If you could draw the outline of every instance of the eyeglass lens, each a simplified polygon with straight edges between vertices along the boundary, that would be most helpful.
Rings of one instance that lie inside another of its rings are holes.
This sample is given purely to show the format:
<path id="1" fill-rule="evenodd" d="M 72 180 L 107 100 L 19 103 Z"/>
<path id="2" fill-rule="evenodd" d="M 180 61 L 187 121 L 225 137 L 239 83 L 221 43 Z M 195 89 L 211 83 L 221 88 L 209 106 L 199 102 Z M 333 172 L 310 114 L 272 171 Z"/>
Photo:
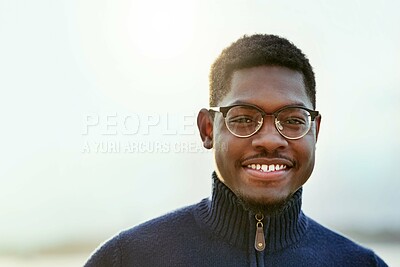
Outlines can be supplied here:
<path id="1" fill-rule="evenodd" d="M 252 107 L 242 106 L 237 106 L 230 109 L 227 114 L 225 119 L 227 127 L 234 135 L 241 137 L 247 137 L 257 132 L 261 127 L 263 123 L 263 114 L 258 110 Z M 311 117 L 309 111 L 299 108 L 287 108 L 276 114 L 275 123 L 277 129 L 284 137 L 296 139 L 303 136 L 310 130 Z"/>

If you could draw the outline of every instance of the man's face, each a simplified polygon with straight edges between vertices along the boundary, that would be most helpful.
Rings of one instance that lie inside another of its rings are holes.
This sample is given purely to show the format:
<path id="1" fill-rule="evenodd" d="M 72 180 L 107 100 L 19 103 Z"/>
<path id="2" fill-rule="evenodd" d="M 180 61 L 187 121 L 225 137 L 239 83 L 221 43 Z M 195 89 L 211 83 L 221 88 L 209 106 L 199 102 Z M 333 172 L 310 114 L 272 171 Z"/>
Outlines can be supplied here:
<path id="1" fill-rule="evenodd" d="M 247 202 L 254 204 L 261 204 L 265 205 L 280 203 L 288 198 L 306 182 L 313 170 L 315 158 L 315 146 L 319 128 L 320 116 L 312 123 L 310 131 L 302 138 L 295 140 L 289 140 L 280 135 L 274 125 L 274 116 L 266 116 L 261 129 L 255 134 L 247 138 L 239 138 L 230 133 L 226 127 L 221 113 L 216 113 L 212 130 L 212 138 L 215 156 L 216 167 L 219 178 L 236 194 Z M 314 109 L 306 93 L 302 74 L 287 68 L 272 66 L 261 66 L 235 71 L 232 76 L 230 92 L 220 101 L 219 106 L 227 106 L 239 103 L 252 104 L 259 107 L 269 114 L 283 107 L 291 105 L 301 105 L 307 108 Z M 258 165 L 273 165 L 286 166 L 282 169 L 266 172 L 256 169 Z M 255 170 L 249 166 L 256 166 Z"/>

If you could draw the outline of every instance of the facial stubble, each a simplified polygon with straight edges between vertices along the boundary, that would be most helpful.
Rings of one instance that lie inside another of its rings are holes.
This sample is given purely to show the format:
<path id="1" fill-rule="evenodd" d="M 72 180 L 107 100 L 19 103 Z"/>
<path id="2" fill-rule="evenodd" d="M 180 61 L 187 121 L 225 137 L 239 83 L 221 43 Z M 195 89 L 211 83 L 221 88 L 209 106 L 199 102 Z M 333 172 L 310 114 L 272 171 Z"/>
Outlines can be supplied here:
<path id="1" fill-rule="evenodd" d="M 279 199 L 271 200 L 266 197 L 262 197 L 257 199 L 247 195 L 239 189 L 233 192 L 238 198 L 240 203 L 244 209 L 252 212 L 256 214 L 260 212 L 266 215 L 270 215 L 280 213 L 283 211 L 286 205 L 289 201 L 293 195 L 293 193 L 285 198 Z"/>

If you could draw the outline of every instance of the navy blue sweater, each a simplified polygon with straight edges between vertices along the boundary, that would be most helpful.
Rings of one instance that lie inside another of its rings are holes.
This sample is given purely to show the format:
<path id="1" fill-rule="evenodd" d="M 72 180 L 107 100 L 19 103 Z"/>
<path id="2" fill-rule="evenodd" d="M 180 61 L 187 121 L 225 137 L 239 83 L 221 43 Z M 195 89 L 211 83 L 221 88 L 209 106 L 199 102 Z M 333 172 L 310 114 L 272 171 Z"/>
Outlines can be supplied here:
<path id="1" fill-rule="evenodd" d="M 153 267 L 160 266 L 227 266 L 231 267 L 240 266 L 342 266 L 387 266 L 374 252 L 358 245 L 346 238 L 322 226 L 303 214 L 301 210 L 301 198 L 302 190 L 297 191 L 281 212 L 263 217 L 258 227 L 264 231 L 265 248 L 261 251 L 255 249 L 255 240 L 257 227 L 257 221 L 254 213 L 244 209 L 233 192 L 220 181 L 213 173 L 213 193 L 211 199 L 204 199 L 199 203 L 173 212 L 122 232 L 105 243 L 94 253 L 85 265 L 87 267 L 102 266 L 106 267 L 127 266 Z"/>

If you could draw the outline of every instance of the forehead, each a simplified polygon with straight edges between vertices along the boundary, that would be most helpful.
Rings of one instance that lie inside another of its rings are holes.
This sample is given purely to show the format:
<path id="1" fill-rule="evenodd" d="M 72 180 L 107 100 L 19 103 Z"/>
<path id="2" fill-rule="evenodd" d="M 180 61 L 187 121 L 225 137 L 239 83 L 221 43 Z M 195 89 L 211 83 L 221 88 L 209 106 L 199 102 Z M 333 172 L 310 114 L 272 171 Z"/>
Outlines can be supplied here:
<path id="1" fill-rule="evenodd" d="M 276 66 L 261 66 L 234 71 L 231 78 L 230 90 L 220 103 L 223 106 L 239 103 L 248 103 L 256 105 L 263 108 L 266 112 L 271 112 L 284 106 L 291 105 L 302 105 L 306 107 L 312 108 L 312 104 L 307 95 L 305 87 L 302 73 L 284 67 Z"/>

